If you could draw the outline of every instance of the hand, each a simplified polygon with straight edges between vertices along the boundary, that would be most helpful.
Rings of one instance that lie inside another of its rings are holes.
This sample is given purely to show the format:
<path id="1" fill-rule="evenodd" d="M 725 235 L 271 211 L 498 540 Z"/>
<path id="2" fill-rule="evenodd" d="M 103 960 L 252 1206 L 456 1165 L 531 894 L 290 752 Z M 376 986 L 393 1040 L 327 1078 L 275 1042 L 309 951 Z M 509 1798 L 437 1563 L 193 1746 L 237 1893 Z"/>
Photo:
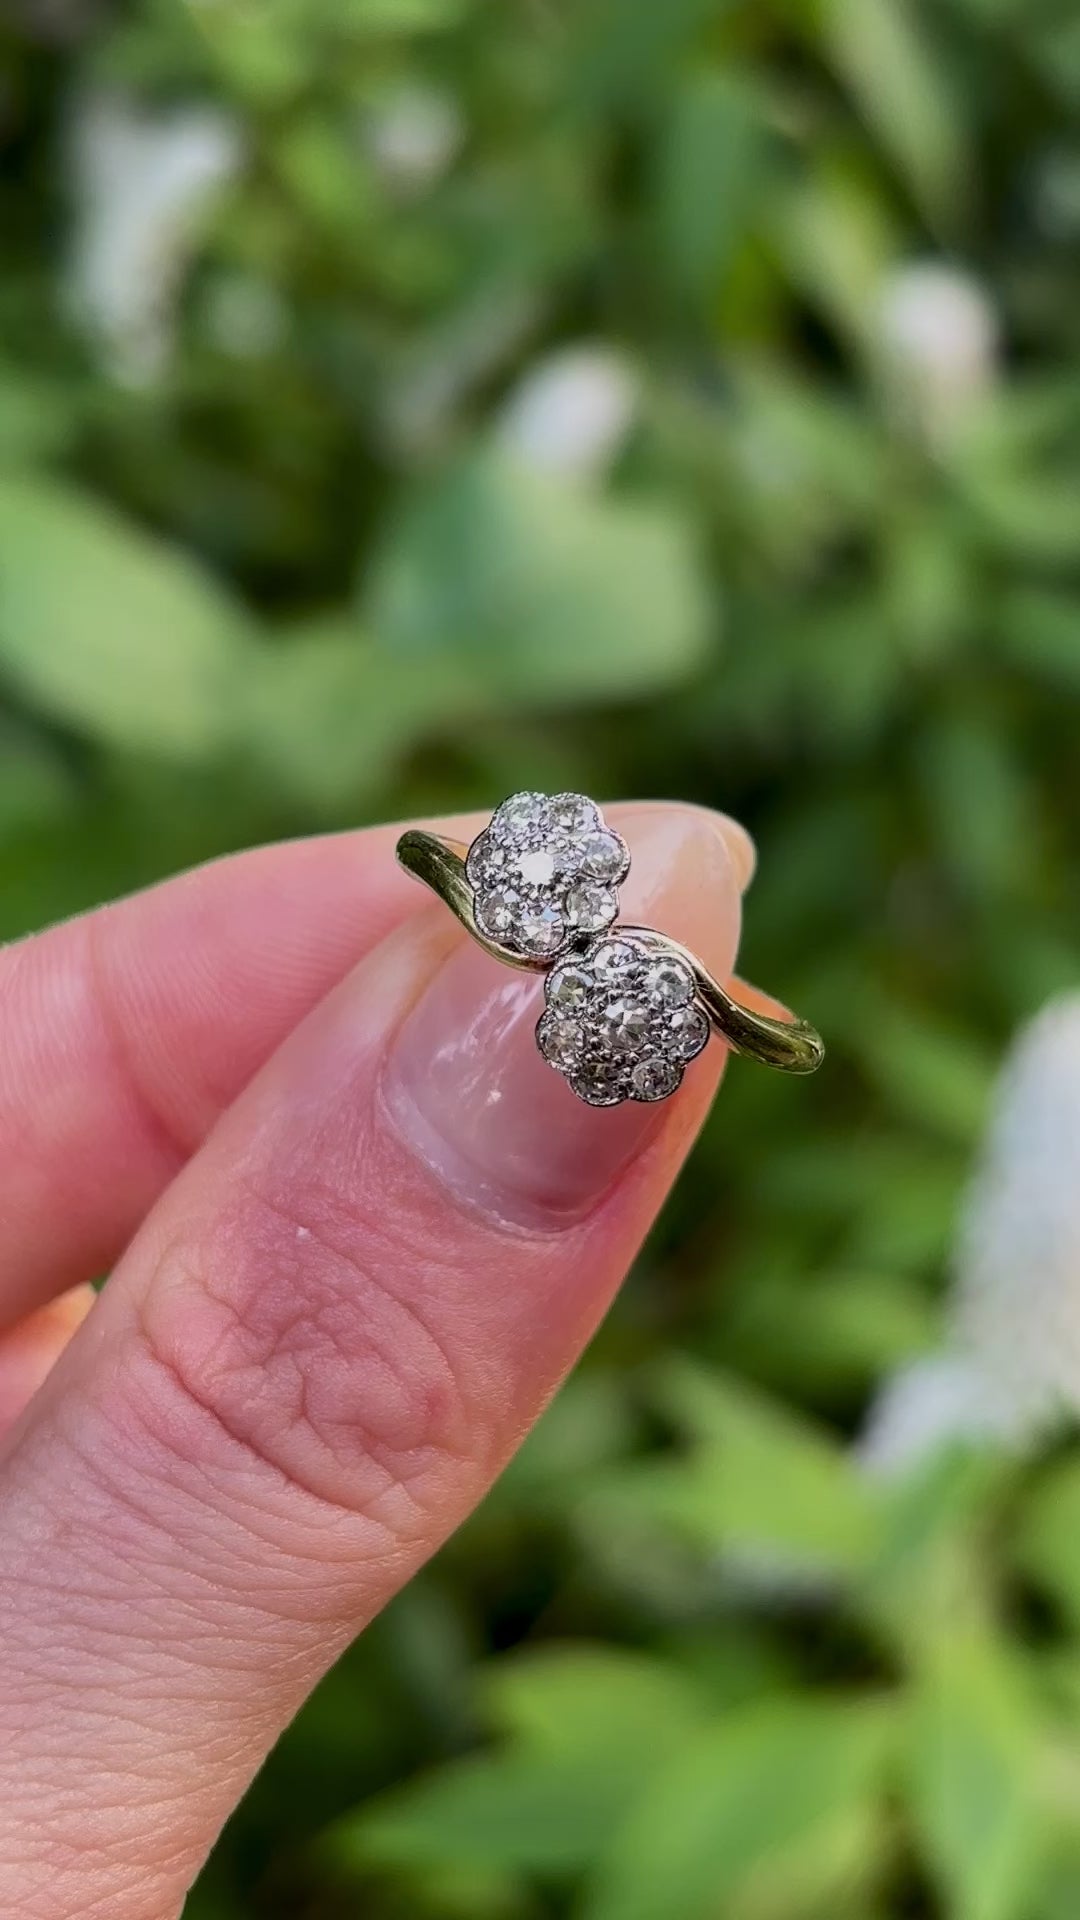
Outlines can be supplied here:
<path id="1" fill-rule="evenodd" d="M 330 1663 L 480 1499 L 593 1331 L 681 1164 L 715 1090 L 723 1049 L 712 1045 L 669 1102 L 597 1112 L 578 1103 L 533 1047 L 538 982 L 493 963 L 395 867 L 391 828 L 239 855 L 0 952 L 0 1884 L 3 1910 L 24 1920 L 172 1920 L 220 1827 L 278 1734 Z M 635 854 L 623 910 L 690 943 L 722 979 L 730 972 L 751 851 L 740 827 L 701 810 L 640 804 L 611 810 Z M 106 1291 L 96 1300 L 86 1282 L 116 1263 Z"/>

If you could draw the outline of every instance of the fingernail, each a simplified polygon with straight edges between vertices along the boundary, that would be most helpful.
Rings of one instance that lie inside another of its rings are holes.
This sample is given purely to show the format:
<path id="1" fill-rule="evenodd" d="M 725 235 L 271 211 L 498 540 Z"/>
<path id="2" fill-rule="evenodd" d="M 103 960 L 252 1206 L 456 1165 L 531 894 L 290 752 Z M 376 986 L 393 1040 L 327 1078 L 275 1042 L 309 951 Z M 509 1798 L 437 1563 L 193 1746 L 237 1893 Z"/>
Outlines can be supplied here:
<path id="1" fill-rule="evenodd" d="M 662 1125 L 671 1102 L 596 1110 L 582 1103 L 537 1051 L 533 1032 L 544 1001 L 540 977 L 510 970 L 467 941 L 454 949 L 403 1023 L 387 1058 L 383 1083 L 385 1099 L 398 1130 L 460 1200 L 508 1222 L 534 1228 L 566 1225 L 589 1211 Z M 622 893 L 622 918 L 658 927 L 695 948 L 713 969 L 727 974 L 738 931 L 738 877 L 731 850 L 711 815 L 688 807 L 643 805 L 625 825 L 634 863 Z M 687 1072 L 708 1073 L 711 1048 Z"/>

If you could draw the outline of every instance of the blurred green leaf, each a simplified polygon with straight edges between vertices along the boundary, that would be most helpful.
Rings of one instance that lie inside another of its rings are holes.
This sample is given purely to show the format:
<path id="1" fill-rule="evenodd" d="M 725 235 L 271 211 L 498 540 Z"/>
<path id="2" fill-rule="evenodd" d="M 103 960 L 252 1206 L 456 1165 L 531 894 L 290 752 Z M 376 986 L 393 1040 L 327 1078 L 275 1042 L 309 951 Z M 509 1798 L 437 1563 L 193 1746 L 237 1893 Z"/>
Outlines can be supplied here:
<path id="1" fill-rule="evenodd" d="M 812 1826 L 800 1839 L 767 1855 L 725 1906 L 724 1920 L 838 1920 L 881 1920 L 881 1888 L 889 1884 L 893 1844 L 888 1809 L 870 1797 L 842 1806 Z"/>
<path id="2" fill-rule="evenodd" d="M 584 1907 L 585 1920 L 700 1920 L 723 1911 L 753 1873 L 879 1792 L 891 1739 L 892 1717 L 885 1703 L 792 1699 L 732 1712 L 724 1724 L 702 1735 L 639 1801 L 607 1857 L 596 1870 Z"/>
<path id="3" fill-rule="evenodd" d="M 913 1707 L 909 1785 L 912 1813 L 923 1850 L 955 1920 L 1020 1920 L 1030 1912 L 1042 1849 L 1038 1753 L 1028 1706 L 1005 1657 L 989 1642 L 972 1634 L 939 1643 L 934 1658 L 926 1663 Z"/>
<path id="4" fill-rule="evenodd" d="M 868 1387 L 884 1373 L 932 1346 L 937 1323 L 931 1305 L 921 1291 L 902 1278 L 864 1269 L 808 1274 L 800 1263 L 795 1273 L 770 1276 L 759 1254 L 745 1285 L 733 1274 L 728 1295 L 719 1311 L 725 1352 L 770 1385 L 828 1395 Z"/>
<path id="5" fill-rule="evenodd" d="M 239 608 L 202 568 L 87 499 L 43 480 L 0 480 L 0 675 L 43 713 L 108 744 L 186 759 L 219 750 L 234 731 L 244 671 L 250 663 L 251 627 Z"/>
<path id="6" fill-rule="evenodd" d="M 506 1659 L 488 1670 L 484 1689 L 493 1723 L 529 1752 L 553 1758 L 565 1755 L 576 1764 L 591 1757 L 596 1767 L 622 1769 L 627 1761 L 639 1770 L 643 1753 L 654 1766 L 701 1729 L 709 1716 L 699 1688 L 675 1666 L 631 1651 L 612 1648 L 556 1645 Z"/>
<path id="7" fill-rule="evenodd" d="M 896 257 L 901 236 L 891 206 L 844 154 L 813 157 L 775 210 L 776 242 L 788 272 L 814 309 L 824 314 L 843 339 L 864 353 L 871 342 L 883 276 Z"/>
<path id="8" fill-rule="evenodd" d="M 678 1359 L 659 1367 L 653 1391 L 668 1417 L 697 1443 L 685 1456 L 632 1466 L 599 1479 L 585 1506 L 586 1521 L 599 1525 L 608 1513 L 671 1529 L 711 1554 L 723 1549 L 776 1565 L 782 1583 L 785 1566 L 793 1577 L 847 1575 L 868 1563 L 877 1527 L 874 1498 L 852 1463 L 821 1429 L 734 1379 Z"/>
<path id="9" fill-rule="evenodd" d="M 387 652 L 424 666 L 447 654 L 468 665 L 495 696 L 514 703 L 554 705 L 600 698 L 633 699 L 682 678 L 703 661 L 713 619 L 690 529 L 670 508 L 596 495 L 578 486 L 539 477 L 501 458 L 483 457 L 456 467 L 418 495 L 387 530 L 371 567 L 362 601 L 363 618 Z"/>
<path id="10" fill-rule="evenodd" d="M 948 82 L 940 52 L 934 45 L 927 19 L 909 0 L 822 0 L 821 15 L 826 43 L 867 120 L 897 162 L 908 185 L 932 223 L 952 227 L 963 208 L 968 186 L 968 159 L 963 128 L 963 106 Z"/>
<path id="11" fill-rule="evenodd" d="M 964 710 L 941 706 L 921 733 L 918 748 L 919 771 L 939 856 L 972 895 L 1012 895 L 1023 888 L 1039 857 L 1041 834 L 1035 787 L 1027 764 L 1014 752 L 1007 732 L 995 725 L 991 714 L 977 712 L 969 704 Z"/>
<path id="12" fill-rule="evenodd" d="M 753 203 L 761 188 L 763 129 L 760 107 L 749 85 L 716 68 L 702 71 L 685 80 L 674 95 L 670 115 L 659 144 L 656 189 L 656 217 L 660 244 L 676 296 L 700 304 L 713 289 L 743 231 Z"/>
<path id="13" fill-rule="evenodd" d="M 868 1073 L 873 1076 L 885 1100 L 899 1114 L 905 1115 L 931 1130 L 969 1146 L 976 1140 L 987 1114 L 997 1063 L 991 1052 L 970 1033 L 903 1006 L 895 1000 L 868 993 L 854 1005 L 847 1038 Z"/>
<path id="14" fill-rule="evenodd" d="M 1080 687 L 1080 609 L 1074 595 L 1022 585 L 1004 596 L 994 613 L 994 633 L 999 649 L 1027 674 L 1044 676 L 1050 685 L 1068 695 Z"/>
<path id="15" fill-rule="evenodd" d="M 0 469 L 54 456 L 70 441 L 76 428 L 75 409 L 65 398 L 62 388 L 29 377 L 25 371 L 0 361 Z"/>
<path id="16" fill-rule="evenodd" d="M 75 803 L 78 789 L 75 779 L 50 741 L 13 722 L 8 723 L 0 709 L 0 841 L 24 828 L 64 818 Z"/>
<path id="17" fill-rule="evenodd" d="M 1071 1457 L 1046 1473 L 1035 1485 L 1025 1505 L 1014 1546 L 1019 1566 L 1060 1606 L 1074 1631 L 1080 1630 L 1080 1461 Z"/>
<path id="18" fill-rule="evenodd" d="M 331 1835 L 332 1856 L 342 1864 L 360 1868 L 395 1866 L 409 1870 L 452 1867 L 481 1867 L 562 1877 L 584 1868 L 608 1842 L 625 1808 L 629 1788 L 649 1769 L 648 1754 L 625 1756 L 628 1764 L 607 1773 L 598 1769 L 591 1754 L 579 1759 L 503 1754 L 457 1761 L 372 1803 L 354 1817 L 339 1823 Z"/>
<path id="19" fill-rule="evenodd" d="M 631 1448 L 637 1427 L 626 1384 L 615 1372 L 586 1370 L 570 1377 L 525 1439 L 500 1480 L 492 1497 L 497 1502 L 504 1491 L 510 1497 L 543 1498 L 562 1510 L 568 1478 L 618 1459 Z"/>
<path id="20" fill-rule="evenodd" d="M 246 713 L 252 749 L 268 770 L 302 799 L 329 813 L 377 791 L 392 779 L 404 756 L 426 737 L 446 730 L 458 719 L 484 710 L 485 692 L 476 669 L 449 652 L 430 661 L 389 656 L 375 648 L 361 631 L 330 621 L 291 635 L 288 643 L 266 650 L 251 678 Z"/>
<path id="21" fill-rule="evenodd" d="M 729 7 L 731 0 L 668 0 L 664 6 L 640 6 L 636 0 L 586 0 L 575 9 L 573 33 L 566 51 L 567 90 L 573 103 L 594 112 L 602 106 L 626 107 L 650 100 L 655 91 L 658 76 L 673 63 L 692 34 Z"/>

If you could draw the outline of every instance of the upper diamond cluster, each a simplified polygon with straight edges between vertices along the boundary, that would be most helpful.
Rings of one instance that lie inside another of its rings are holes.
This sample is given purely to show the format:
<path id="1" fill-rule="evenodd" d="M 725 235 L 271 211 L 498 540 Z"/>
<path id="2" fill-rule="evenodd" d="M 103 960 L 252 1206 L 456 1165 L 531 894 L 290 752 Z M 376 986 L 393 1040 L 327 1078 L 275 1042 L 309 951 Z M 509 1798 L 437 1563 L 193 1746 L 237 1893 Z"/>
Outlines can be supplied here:
<path id="1" fill-rule="evenodd" d="M 593 1106 L 612 1106 L 625 1100 L 658 1101 L 677 1090 L 686 1064 L 705 1047 L 710 1031 L 707 1017 L 695 1003 L 695 983 L 690 967 L 678 957 L 656 954 L 644 942 L 620 933 L 596 938 L 582 952 L 554 967 L 545 980 L 546 1009 L 537 1026 L 537 1042 L 546 1060 L 566 1077 L 576 1094 Z"/>
<path id="2" fill-rule="evenodd" d="M 572 942 L 609 927 L 619 911 L 617 888 L 630 866 L 629 852 L 623 839 L 605 825 L 599 808 L 585 796 L 569 793 L 552 796 L 523 791 L 504 801 L 469 849 L 466 870 L 474 892 L 476 918 L 482 930 L 502 947 L 530 958 L 551 960 Z"/>

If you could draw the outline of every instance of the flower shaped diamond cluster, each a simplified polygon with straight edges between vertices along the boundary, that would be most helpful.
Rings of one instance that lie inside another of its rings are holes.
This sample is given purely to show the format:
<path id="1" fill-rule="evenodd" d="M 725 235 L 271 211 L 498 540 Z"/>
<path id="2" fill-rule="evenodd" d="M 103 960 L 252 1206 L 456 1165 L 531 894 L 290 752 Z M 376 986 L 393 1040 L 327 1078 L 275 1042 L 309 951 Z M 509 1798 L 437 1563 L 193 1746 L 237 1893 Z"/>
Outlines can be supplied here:
<path id="1" fill-rule="evenodd" d="M 621 837 L 605 825 L 599 808 L 586 797 L 568 792 L 553 797 L 523 791 L 502 802 L 487 828 L 471 844 L 465 869 L 474 891 L 476 919 L 483 932 L 507 950 L 535 960 L 552 960 L 576 940 L 608 928 L 618 913 L 618 885 L 629 869 L 630 853 Z"/>
<path id="2" fill-rule="evenodd" d="M 695 982 L 689 965 L 674 956 L 656 954 L 645 942 L 621 933 L 594 938 L 582 952 L 552 968 L 545 982 L 546 1009 L 537 1025 L 537 1041 L 543 1057 L 567 1079 L 573 1091 L 592 1106 L 613 1106 L 627 1099 L 650 1102 L 665 1098 L 679 1087 L 686 1063 L 700 1053 L 710 1036 L 708 1018 L 695 1002 Z"/>

